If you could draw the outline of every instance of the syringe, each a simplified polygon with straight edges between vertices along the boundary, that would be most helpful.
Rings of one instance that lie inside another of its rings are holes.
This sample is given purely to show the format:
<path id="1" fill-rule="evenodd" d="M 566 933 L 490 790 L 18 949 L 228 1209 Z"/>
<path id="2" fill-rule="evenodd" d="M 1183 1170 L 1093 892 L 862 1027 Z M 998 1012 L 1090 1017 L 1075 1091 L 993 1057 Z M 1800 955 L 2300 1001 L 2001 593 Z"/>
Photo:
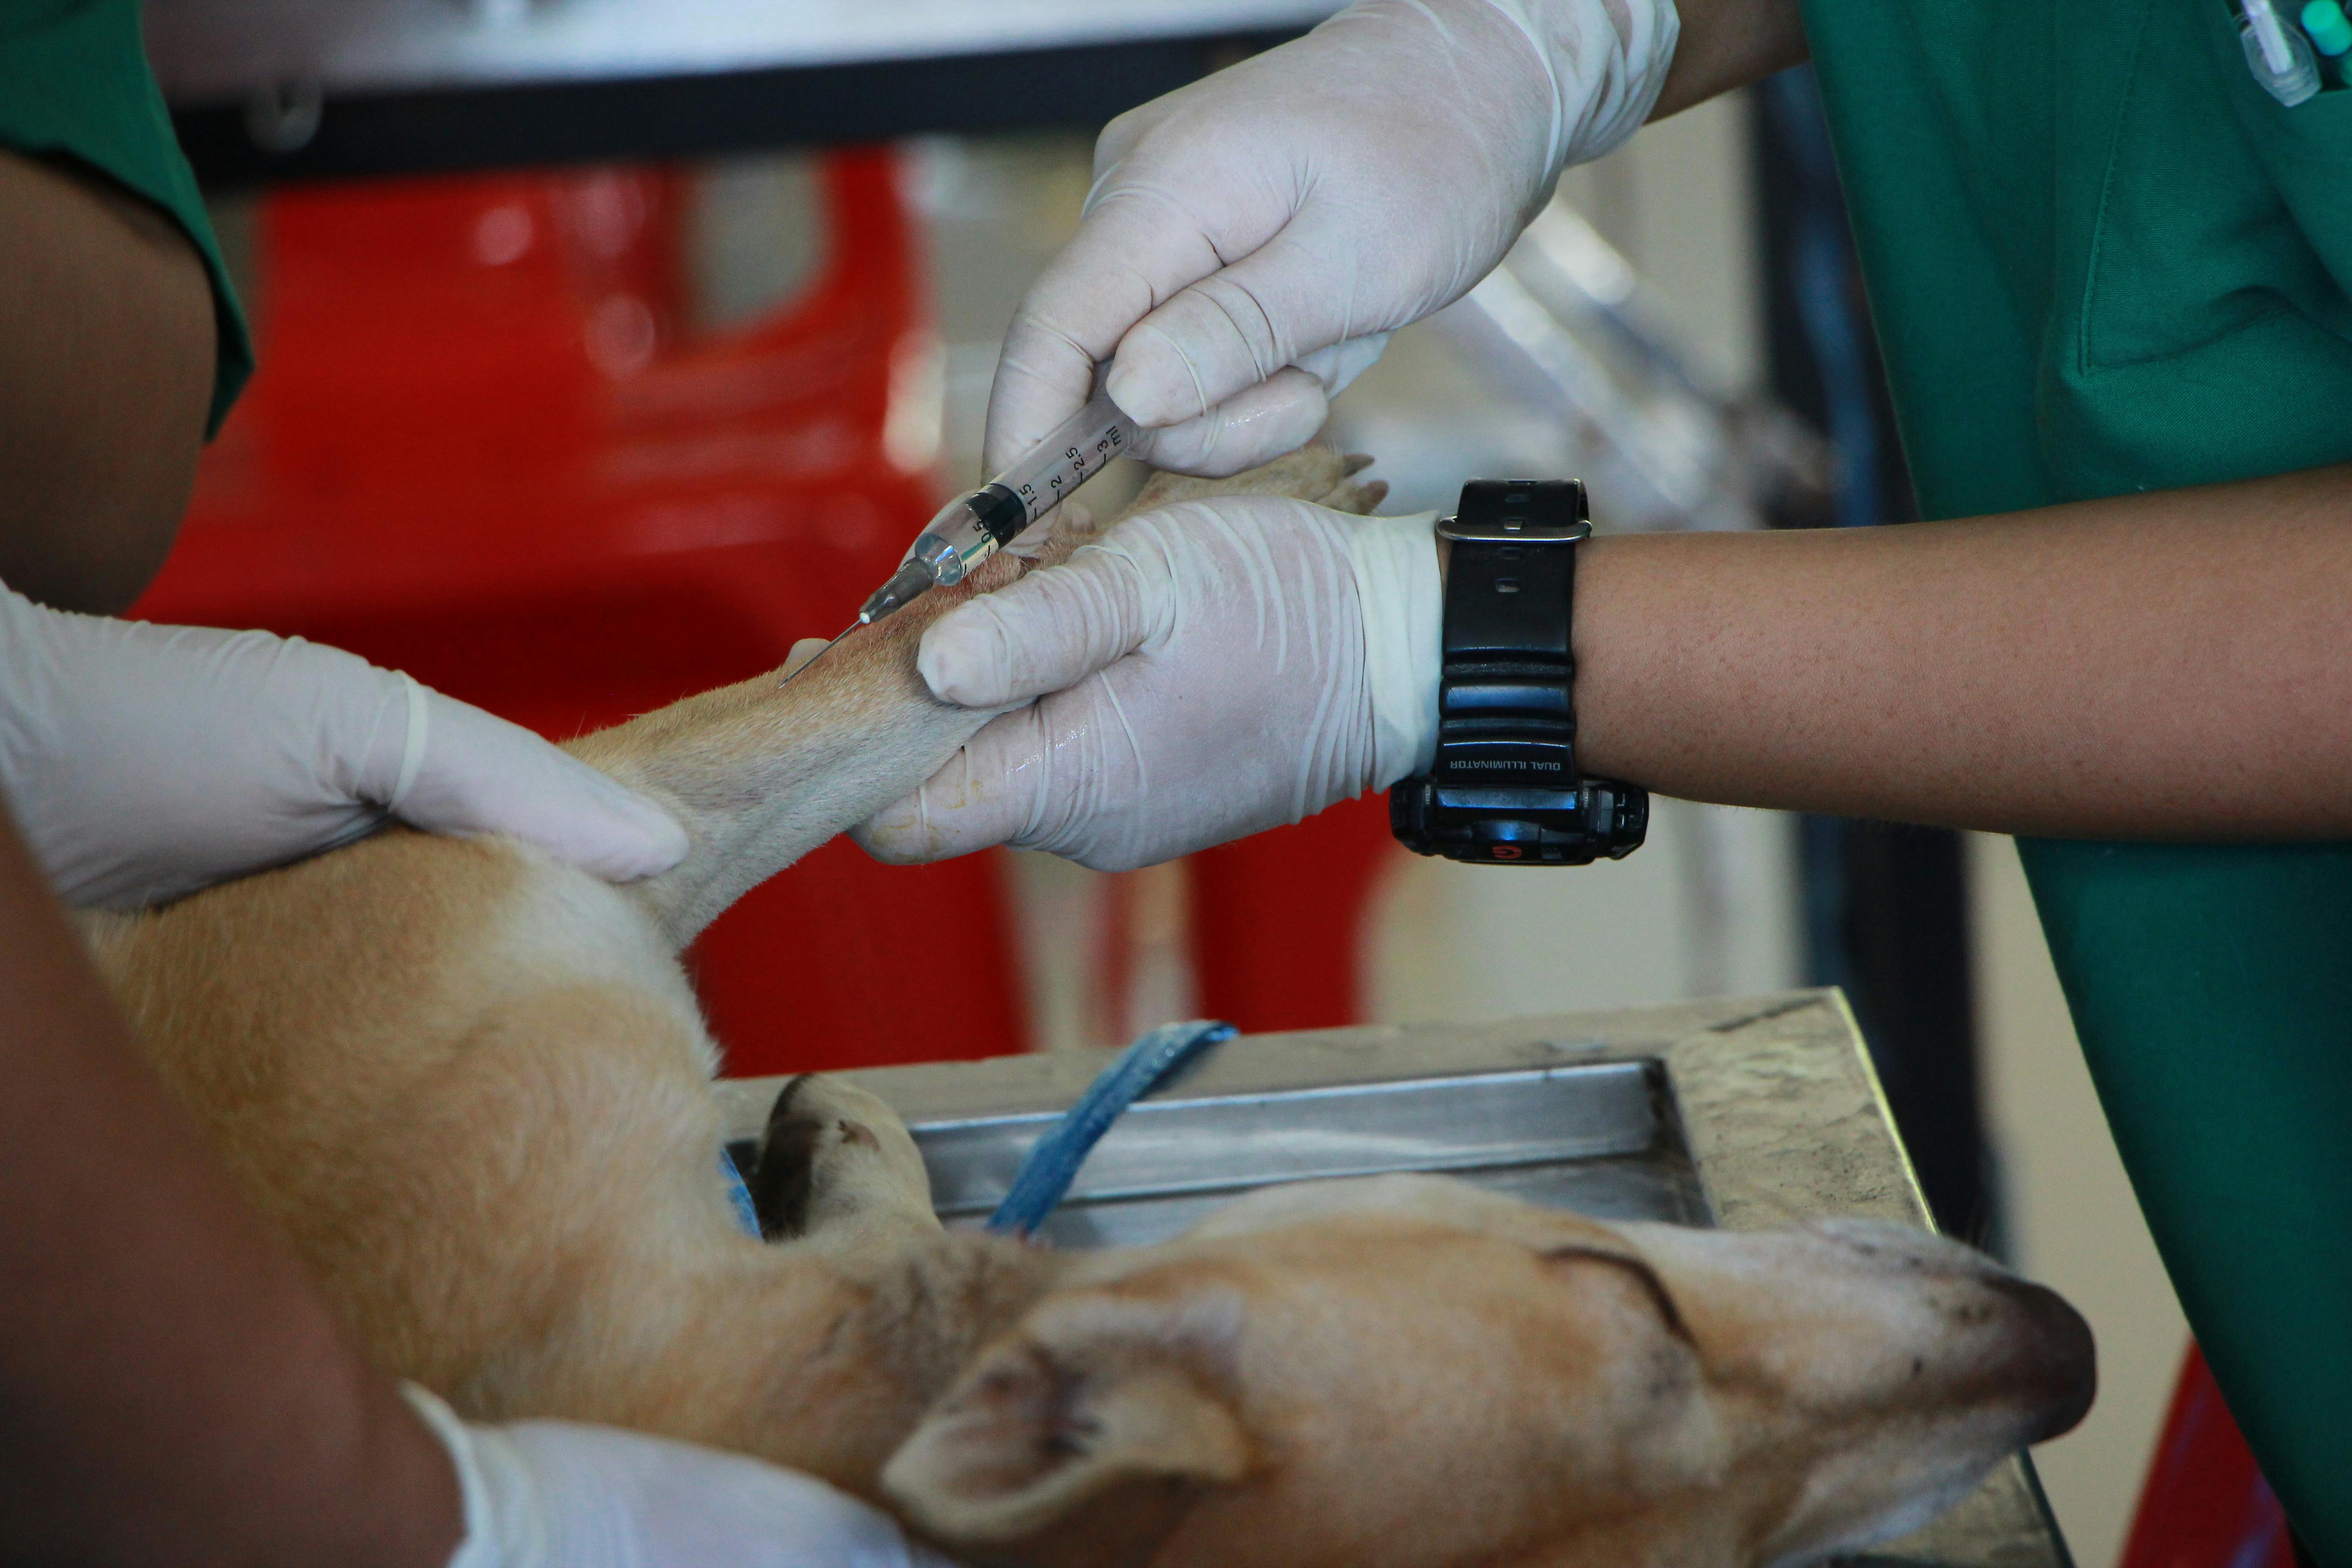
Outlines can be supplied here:
<path id="1" fill-rule="evenodd" d="M 948 504 L 919 535 L 909 557 L 862 605 L 856 624 L 867 625 L 887 616 L 935 585 L 953 584 L 1135 445 L 1136 428 L 1107 395 L 1100 395 L 992 481 Z"/>

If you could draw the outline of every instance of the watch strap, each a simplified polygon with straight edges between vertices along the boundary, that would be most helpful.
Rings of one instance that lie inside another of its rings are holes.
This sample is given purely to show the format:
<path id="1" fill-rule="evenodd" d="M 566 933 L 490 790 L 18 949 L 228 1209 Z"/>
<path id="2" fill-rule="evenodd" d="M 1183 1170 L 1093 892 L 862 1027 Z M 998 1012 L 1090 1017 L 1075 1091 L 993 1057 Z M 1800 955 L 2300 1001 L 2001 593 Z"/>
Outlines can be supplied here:
<path id="1" fill-rule="evenodd" d="M 1391 826 L 1401 842 L 1417 852 L 1482 864 L 1580 865 L 1625 856 L 1643 841 L 1648 812 L 1647 792 L 1618 781 L 1584 777 L 1577 766 L 1572 621 L 1576 556 L 1591 531 L 1580 481 L 1475 481 L 1465 487 L 1456 516 L 1441 521 L 1436 531 L 1448 542 L 1435 752 L 1429 773 L 1398 782 L 1390 795 Z"/>
<path id="2" fill-rule="evenodd" d="M 1579 481 L 1475 481 L 1465 487 L 1457 516 L 1440 525 L 1440 536 L 1449 541 L 1438 708 L 1438 740 L 1430 776 L 1444 787 L 1569 788 L 1577 778 L 1572 687 L 1574 666 L 1570 633 L 1578 542 L 1591 534 L 1584 486 Z"/>

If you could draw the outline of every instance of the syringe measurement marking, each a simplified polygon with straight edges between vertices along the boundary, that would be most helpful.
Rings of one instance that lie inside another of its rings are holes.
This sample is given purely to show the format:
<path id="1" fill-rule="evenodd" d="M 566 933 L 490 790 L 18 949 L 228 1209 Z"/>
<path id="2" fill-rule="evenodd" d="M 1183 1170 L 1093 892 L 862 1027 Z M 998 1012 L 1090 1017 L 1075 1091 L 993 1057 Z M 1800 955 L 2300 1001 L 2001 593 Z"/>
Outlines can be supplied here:
<path id="1" fill-rule="evenodd" d="M 1051 493 L 1040 496 L 1034 484 L 1024 483 L 1018 487 L 1018 493 L 1027 513 L 1028 521 L 1034 522 L 1046 510 L 1058 504 L 1066 487 L 1075 489 L 1089 478 L 1089 455 L 1083 447 L 1075 446 L 1066 449 L 1066 459 L 1070 465 L 1069 471 L 1055 473 L 1044 479 Z M 1092 461 L 1097 471 L 1117 457 L 1124 444 L 1123 432 L 1115 426 L 1094 441 Z"/>

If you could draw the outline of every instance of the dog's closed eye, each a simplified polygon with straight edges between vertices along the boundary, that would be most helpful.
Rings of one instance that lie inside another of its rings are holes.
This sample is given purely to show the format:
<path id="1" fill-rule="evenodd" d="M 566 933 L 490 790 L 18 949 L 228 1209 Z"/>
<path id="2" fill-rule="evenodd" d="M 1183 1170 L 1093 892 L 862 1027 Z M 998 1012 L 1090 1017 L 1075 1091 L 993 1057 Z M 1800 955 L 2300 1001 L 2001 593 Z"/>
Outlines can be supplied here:
<path id="1" fill-rule="evenodd" d="M 1620 1269 L 1637 1282 L 1654 1305 L 1666 1330 L 1673 1337 L 1696 1349 L 1696 1341 L 1673 1297 L 1653 1267 L 1636 1254 L 1585 1244 L 1568 1244 L 1542 1249 L 1539 1255 L 1547 1263 L 1566 1265 L 1595 1263 Z"/>

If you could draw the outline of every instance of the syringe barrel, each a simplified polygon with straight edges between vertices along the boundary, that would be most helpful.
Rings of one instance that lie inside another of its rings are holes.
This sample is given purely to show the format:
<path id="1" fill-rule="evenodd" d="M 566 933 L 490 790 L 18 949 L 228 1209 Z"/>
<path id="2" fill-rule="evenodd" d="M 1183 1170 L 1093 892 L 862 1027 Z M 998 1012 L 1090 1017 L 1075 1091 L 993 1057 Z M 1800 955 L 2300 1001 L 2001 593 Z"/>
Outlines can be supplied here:
<path id="1" fill-rule="evenodd" d="M 1028 522 L 1033 522 L 1121 455 L 1134 443 L 1135 426 L 1107 395 L 1101 394 L 993 479 L 990 488 L 1003 487 L 1023 504 Z"/>

